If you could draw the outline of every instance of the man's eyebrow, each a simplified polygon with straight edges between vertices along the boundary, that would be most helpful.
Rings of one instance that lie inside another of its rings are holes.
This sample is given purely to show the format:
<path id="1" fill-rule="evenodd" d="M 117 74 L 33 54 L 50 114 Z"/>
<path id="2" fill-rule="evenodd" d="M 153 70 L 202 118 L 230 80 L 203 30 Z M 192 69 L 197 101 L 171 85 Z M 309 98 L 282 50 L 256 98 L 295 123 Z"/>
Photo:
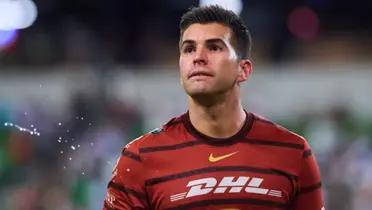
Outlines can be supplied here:
<path id="1" fill-rule="evenodd" d="M 209 44 L 213 44 L 218 43 L 223 45 L 227 47 L 226 44 L 222 39 L 218 38 L 212 38 L 214 39 L 210 39 L 206 40 L 206 43 Z"/>
<path id="2" fill-rule="evenodd" d="M 218 38 L 214 38 L 210 39 L 206 39 L 208 40 L 204 41 L 208 44 L 214 44 L 216 43 L 221 44 L 225 46 L 226 46 L 226 44 L 222 39 Z M 196 41 L 192 40 L 185 40 L 181 43 L 180 47 L 181 49 L 184 45 L 188 44 L 192 44 L 191 45 L 196 43 Z"/>
<path id="3" fill-rule="evenodd" d="M 182 41 L 182 42 L 180 46 L 181 49 L 183 46 L 183 45 L 188 44 L 193 44 L 197 43 L 193 40 L 186 40 Z"/>

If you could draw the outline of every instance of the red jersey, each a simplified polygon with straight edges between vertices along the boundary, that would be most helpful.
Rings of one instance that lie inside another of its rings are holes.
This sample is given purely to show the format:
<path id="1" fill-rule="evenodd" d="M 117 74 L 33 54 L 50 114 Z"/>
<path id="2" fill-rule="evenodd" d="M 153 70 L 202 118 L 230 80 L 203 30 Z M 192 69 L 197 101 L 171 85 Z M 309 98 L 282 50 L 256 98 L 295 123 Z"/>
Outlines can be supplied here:
<path id="1" fill-rule="evenodd" d="M 181 116 L 171 120 L 161 128 L 138 138 L 130 143 L 123 149 L 117 165 L 114 169 L 112 178 L 108 185 L 108 190 L 104 204 L 104 210 L 144 209 L 159 210 L 201 209 L 222 210 L 280 210 L 284 209 L 293 210 L 324 210 L 324 205 L 322 195 L 320 173 L 314 155 L 305 139 L 273 123 L 251 113 L 247 113 L 246 121 L 240 131 L 230 138 L 222 139 L 211 138 L 197 131 L 190 122 L 189 115 L 186 113 Z"/>

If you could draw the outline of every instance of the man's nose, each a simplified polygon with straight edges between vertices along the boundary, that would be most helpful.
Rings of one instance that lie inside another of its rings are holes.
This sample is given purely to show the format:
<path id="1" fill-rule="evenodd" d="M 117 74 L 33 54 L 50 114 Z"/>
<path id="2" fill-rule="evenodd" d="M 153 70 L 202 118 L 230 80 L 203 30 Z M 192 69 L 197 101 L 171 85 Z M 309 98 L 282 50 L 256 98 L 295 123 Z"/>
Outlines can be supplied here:
<path id="1" fill-rule="evenodd" d="M 207 50 L 205 48 L 201 47 L 197 49 L 196 50 L 194 58 L 194 64 L 204 64 L 204 65 L 208 63 L 208 61 Z"/>

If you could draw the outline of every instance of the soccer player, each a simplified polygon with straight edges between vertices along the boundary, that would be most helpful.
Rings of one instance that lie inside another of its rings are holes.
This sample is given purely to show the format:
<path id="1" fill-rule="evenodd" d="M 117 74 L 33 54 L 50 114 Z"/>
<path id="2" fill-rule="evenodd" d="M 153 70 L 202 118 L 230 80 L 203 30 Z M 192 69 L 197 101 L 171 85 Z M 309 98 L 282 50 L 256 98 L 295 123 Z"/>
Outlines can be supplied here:
<path id="1" fill-rule="evenodd" d="M 320 174 L 314 155 L 305 139 L 272 122 L 247 111 L 242 107 L 240 97 L 240 85 L 249 78 L 252 72 L 252 65 L 249 59 L 249 54 L 251 42 L 249 32 L 240 18 L 231 11 L 215 6 L 192 8 L 183 15 L 180 24 L 180 37 L 179 46 L 180 54 L 179 63 L 181 84 L 188 96 L 188 112 L 171 120 L 161 127 L 132 141 L 123 149 L 110 181 L 104 205 L 105 210 L 143 209 L 162 210 L 197 209 L 226 210 L 324 210 Z"/>

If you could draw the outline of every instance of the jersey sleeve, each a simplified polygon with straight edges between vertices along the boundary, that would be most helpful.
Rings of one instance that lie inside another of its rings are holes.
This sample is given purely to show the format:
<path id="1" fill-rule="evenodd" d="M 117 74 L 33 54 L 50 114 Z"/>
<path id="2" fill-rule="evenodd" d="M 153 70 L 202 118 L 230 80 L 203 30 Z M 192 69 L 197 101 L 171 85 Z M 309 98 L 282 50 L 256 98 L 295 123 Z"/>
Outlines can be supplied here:
<path id="1" fill-rule="evenodd" d="M 293 210 L 324 210 L 324 205 L 322 188 L 321 179 L 319 168 L 314 155 L 311 150 L 309 145 L 305 140 L 305 144 L 304 151 L 302 157 L 301 169 L 298 180 L 298 192 L 293 204 Z"/>
<path id="2" fill-rule="evenodd" d="M 136 145 L 130 143 L 122 150 L 120 158 L 118 160 L 117 164 L 114 168 L 111 179 L 107 187 L 107 192 L 105 197 L 103 210 L 140 210 L 149 209 L 146 192 L 144 185 L 144 174 L 145 174 L 142 160 L 138 152 Z"/>

